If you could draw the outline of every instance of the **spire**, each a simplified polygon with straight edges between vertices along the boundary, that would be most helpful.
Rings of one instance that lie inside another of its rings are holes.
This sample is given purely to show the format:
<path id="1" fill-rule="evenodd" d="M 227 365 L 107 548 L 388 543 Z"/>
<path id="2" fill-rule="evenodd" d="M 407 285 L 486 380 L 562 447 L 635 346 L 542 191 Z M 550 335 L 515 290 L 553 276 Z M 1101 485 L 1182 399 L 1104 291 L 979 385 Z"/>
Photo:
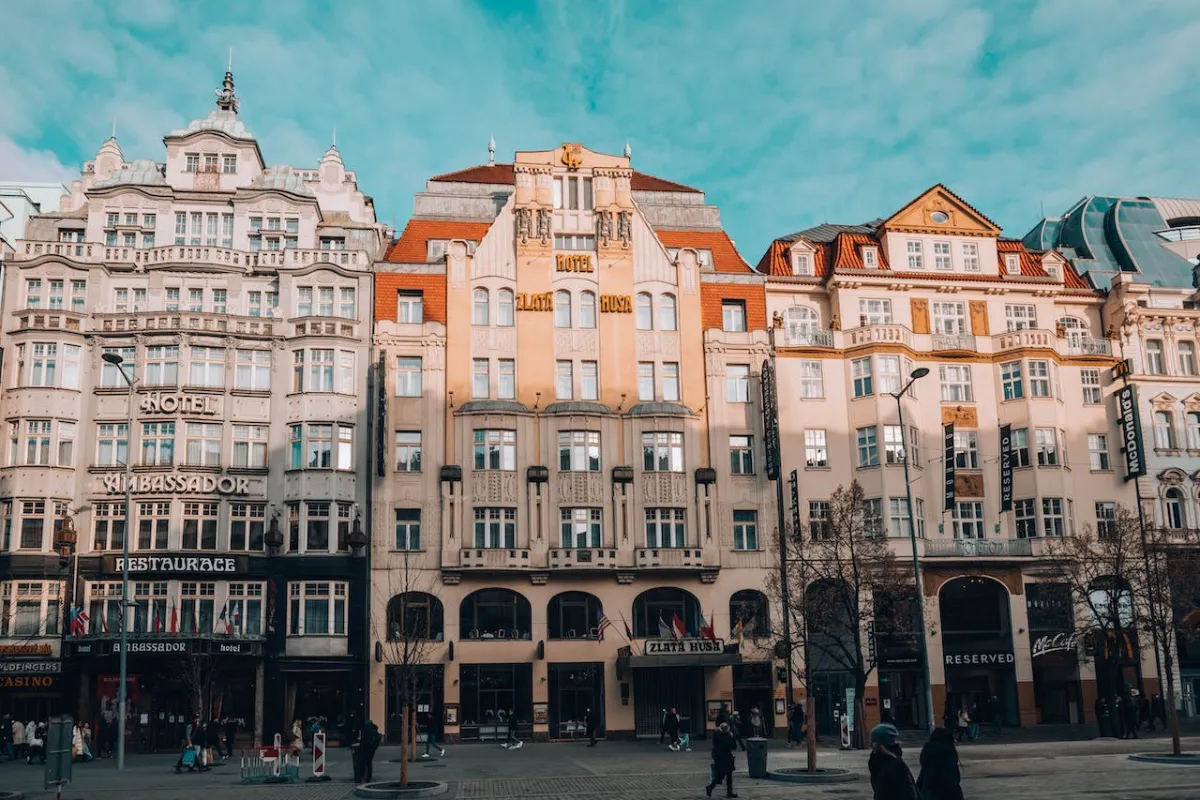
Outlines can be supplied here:
<path id="1" fill-rule="evenodd" d="M 114 116 L 112 123 L 112 130 L 111 134 L 110 139 L 115 140 L 117 139 L 117 120 Z"/>
<path id="2" fill-rule="evenodd" d="M 625 144 L 623 154 L 626 159 L 631 159 L 632 153 L 631 147 L 628 139 Z"/>
<path id="3" fill-rule="evenodd" d="M 232 48 L 230 48 L 228 65 L 221 88 L 215 90 L 217 108 L 222 111 L 231 112 L 235 114 L 238 112 L 240 104 L 234 92 L 234 81 L 232 73 Z"/>
<path id="4" fill-rule="evenodd" d="M 495 155 L 496 145 L 494 135 L 490 135 L 488 147 L 489 155 L 489 159 L 488 166 L 495 166 Z"/>
<path id="5" fill-rule="evenodd" d="M 332 128 L 331 148 L 336 149 L 337 143 L 337 137 L 336 126 Z"/>

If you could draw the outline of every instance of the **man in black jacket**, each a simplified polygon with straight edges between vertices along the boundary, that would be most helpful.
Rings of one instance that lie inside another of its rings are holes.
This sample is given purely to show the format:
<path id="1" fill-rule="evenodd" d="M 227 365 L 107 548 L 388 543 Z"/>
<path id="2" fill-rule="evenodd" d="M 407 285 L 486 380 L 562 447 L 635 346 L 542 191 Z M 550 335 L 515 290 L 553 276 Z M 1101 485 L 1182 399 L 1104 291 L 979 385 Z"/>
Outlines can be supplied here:
<path id="1" fill-rule="evenodd" d="M 706 785 L 706 794 L 711 798 L 714 788 L 723 781 L 726 783 L 726 797 L 731 799 L 739 796 L 733 792 L 732 778 L 735 767 L 735 759 L 734 754 L 737 748 L 728 724 L 721 724 L 713 735 L 712 754 L 713 765 L 711 782 Z"/>
<path id="2" fill-rule="evenodd" d="M 676 710 L 673 706 L 667 713 L 664 718 L 663 724 L 664 730 L 668 737 L 668 748 L 673 751 L 678 751 L 679 747 L 679 741 L 680 721 Z"/>
<path id="3" fill-rule="evenodd" d="M 585 714 L 585 722 L 587 734 L 589 738 L 589 747 L 593 747 L 597 745 L 597 740 L 596 736 L 599 725 L 599 716 L 596 710 L 589 708 Z"/>
<path id="4" fill-rule="evenodd" d="M 898 742 L 898 731 L 894 726 L 887 724 L 877 725 L 870 733 L 871 753 L 868 763 L 871 784 L 876 800 L 921 800 L 911 772 L 902 757 L 902 750 Z"/>
<path id="5" fill-rule="evenodd" d="M 227 756 L 231 757 L 234 752 L 234 743 L 236 738 L 237 728 L 237 721 L 230 716 L 225 719 L 224 733 Z"/>

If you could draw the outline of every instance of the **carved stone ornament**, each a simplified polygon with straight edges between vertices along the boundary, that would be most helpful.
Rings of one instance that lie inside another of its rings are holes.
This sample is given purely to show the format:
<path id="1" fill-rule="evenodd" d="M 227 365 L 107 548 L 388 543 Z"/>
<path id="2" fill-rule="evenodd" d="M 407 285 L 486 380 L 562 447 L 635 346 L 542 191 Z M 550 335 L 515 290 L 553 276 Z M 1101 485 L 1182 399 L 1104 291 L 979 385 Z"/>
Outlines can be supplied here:
<path id="1" fill-rule="evenodd" d="M 516 231 L 518 239 L 522 244 L 527 243 L 532 234 L 532 214 L 530 209 L 526 208 L 518 208 L 516 211 Z"/>
<path id="2" fill-rule="evenodd" d="M 538 209 L 537 214 L 537 235 L 542 244 L 548 244 L 551 238 L 552 220 L 550 209 Z"/>
<path id="3" fill-rule="evenodd" d="M 632 214 L 628 211 L 621 211 L 618 216 L 617 237 L 620 241 L 623 247 L 630 247 L 632 236 Z"/>
<path id="4" fill-rule="evenodd" d="M 609 246 L 613 237 L 613 213 L 610 211 L 602 211 L 597 213 L 597 237 L 602 247 Z"/>

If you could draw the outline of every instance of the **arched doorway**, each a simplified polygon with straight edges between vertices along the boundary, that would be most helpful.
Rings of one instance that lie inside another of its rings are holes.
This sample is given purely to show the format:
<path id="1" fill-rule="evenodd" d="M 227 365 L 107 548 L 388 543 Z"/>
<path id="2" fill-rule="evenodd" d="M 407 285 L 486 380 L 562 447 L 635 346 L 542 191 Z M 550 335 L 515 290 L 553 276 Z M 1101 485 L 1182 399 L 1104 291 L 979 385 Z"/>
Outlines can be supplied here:
<path id="1" fill-rule="evenodd" d="M 754 708 L 759 708 L 765 729 L 764 735 L 770 737 L 773 733 L 775 719 L 772 702 L 774 685 L 773 660 L 763 651 L 762 657 L 750 655 L 755 649 L 740 647 L 744 658 L 754 659 L 733 666 L 733 706 L 740 714 L 743 721 L 749 723 Z M 730 640 L 736 642 L 750 640 L 761 641 L 771 636 L 768 599 L 762 592 L 754 589 L 745 589 L 732 594 L 729 601 Z"/>
<path id="2" fill-rule="evenodd" d="M 550 737 L 554 739 L 582 738 L 586 732 L 586 717 L 589 710 L 597 711 L 602 729 L 604 724 L 604 662 L 599 660 L 555 660 L 554 655 L 548 655 L 547 673 Z M 594 641 L 604 639 L 598 625 L 603 614 L 601 600 L 594 595 L 580 591 L 568 591 L 553 596 L 547 604 L 547 639 L 551 641 L 584 639 Z M 556 645 L 548 645 L 547 654 L 561 653 L 565 649 Z M 587 650 L 576 648 L 566 652 L 584 654 Z M 610 642 L 614 632 L 609 631 Z"/>
<path id="3" fill-rule="evenodd" d="M 943 718 L 965 708 L 973 712 L 974 718 L 990 722 L 996 714 L 1004 725 L 1018 725 L 1019 718 L 1009 594 L 1005 586 L 990 577 L 968 576 L 954 579 L 943 585 L 939 593 L 940 623 L 946 686 L 946 699 Z"/>
<path id="4" fill-rule="evenodd" d="M 632 668 L 636 735 L 643 737 L 658 737 L 663 709 L 675 708 L 680 718 L 681 730 L 697 738 L 705 735 L 705 711 L 704 668 L 697 657 L 687 653 L 659 657 L 648 661 L 647 665 Z M 677 638 L 671 631 L 677 618 L 685 633 L 679 638 L 694 639 L 699 635 L 701 623 L 700 604 L 690 592 L 674 587 L 657 587 L 643 592 L 635 598 L 632 609 L 634 637 L 652 640 Z"/>
<path id="5" fill-rule="evenodd" d="M 459 695 L 460 699 L 460 738 L 464 740 L 503 740 L 507 734 L 507 720 L 514 710 L 519 721 L 518 737 L 526 737 L 532 733 L 532 664 L 528 661 L 505 663 L 489 661 L 490 646 L 498 640 L 531 640 L 531 606 L 525 597 L 509 589 L 488 588 L 475 591 L 461 601 L 459 614 L 461 658 Z"/>
<path id="6" fill-rule="evenodd" d="M 444 669 L 440 663 L 427 663 L 432 643 L 444 640 L 444 608 L 440 600 L 431 594 L 415 591 L 392 596 L 387 607 L 387 640 L 382 646 L 387 664 L 385 672 L 385 719 L 384 733 L 388 742 L 398 742 L 404 722 L 403 709 L 406 705 L 415 713 L 421 735 L 432 733 L 437 741 L 441 741 L 444 691 Z"/>

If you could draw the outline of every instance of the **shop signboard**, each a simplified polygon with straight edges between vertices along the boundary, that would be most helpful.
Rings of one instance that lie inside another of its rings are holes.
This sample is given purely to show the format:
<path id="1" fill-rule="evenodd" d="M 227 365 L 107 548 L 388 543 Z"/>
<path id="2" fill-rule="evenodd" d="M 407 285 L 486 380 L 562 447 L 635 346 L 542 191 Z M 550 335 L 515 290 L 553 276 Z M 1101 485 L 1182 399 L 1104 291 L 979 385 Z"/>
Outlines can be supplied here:
<path id="1" fill-rule="evenodd" d="M 1064 652 L 1076 652 L 1082 638 L 1082 634 L 1075 632 L 1060 632 L 1041 635 L 1033 639 L 1031 646 L 1031 658 L 1035 659 L 1055 653 Z"/>
<path id="2" fill-rule="evenodd" d="M 239 556 L 133 556 L 128 559 L 128 569 L 130 573 L 184 573 L 214 575 L 232 575 L 248 572 L 248 557 Z M 123 556 L 105 556 L 103 562 L 104 571 L 113 574 L 123 572 L 126 560 Z"/>
<path id="3" fill-rule="evenodd" d="M 965 652 L 961 653 L 944 653 L 944 663 L 946 667 L 957 666 L 977 666 L 992 667 L 1011 666 L 1016 662 L 1013 652 Z"/>
<path id="4" fill-rule="evenodd" d="M 681 655 L 704 654 L 724 654 L 724 641 L 719 639 L 714 640 L 699 638 L 686 638 L 684 639 L 647 639 L 645 650 L 645 655 Z"/>
<path id="5" fill-rule="evenodd" d="M 32 660 L 0 661 L 0 675 L 22 674 L 27 675 L 47 675 L 60 674 L 62 670 L 62 661 L 54 659 L 55 660 Z"/>
<path id="6" fill-rule="evenodd" d="M 1132 480 L 1148 474 L 1145 460 L 1139 410 L 1134 386 L 1124 386 L 1115 393 L 1118 421 L 1121 437 L 1121 444 L 1124 454 L 1126 470 L 1126 480 Z"/>

